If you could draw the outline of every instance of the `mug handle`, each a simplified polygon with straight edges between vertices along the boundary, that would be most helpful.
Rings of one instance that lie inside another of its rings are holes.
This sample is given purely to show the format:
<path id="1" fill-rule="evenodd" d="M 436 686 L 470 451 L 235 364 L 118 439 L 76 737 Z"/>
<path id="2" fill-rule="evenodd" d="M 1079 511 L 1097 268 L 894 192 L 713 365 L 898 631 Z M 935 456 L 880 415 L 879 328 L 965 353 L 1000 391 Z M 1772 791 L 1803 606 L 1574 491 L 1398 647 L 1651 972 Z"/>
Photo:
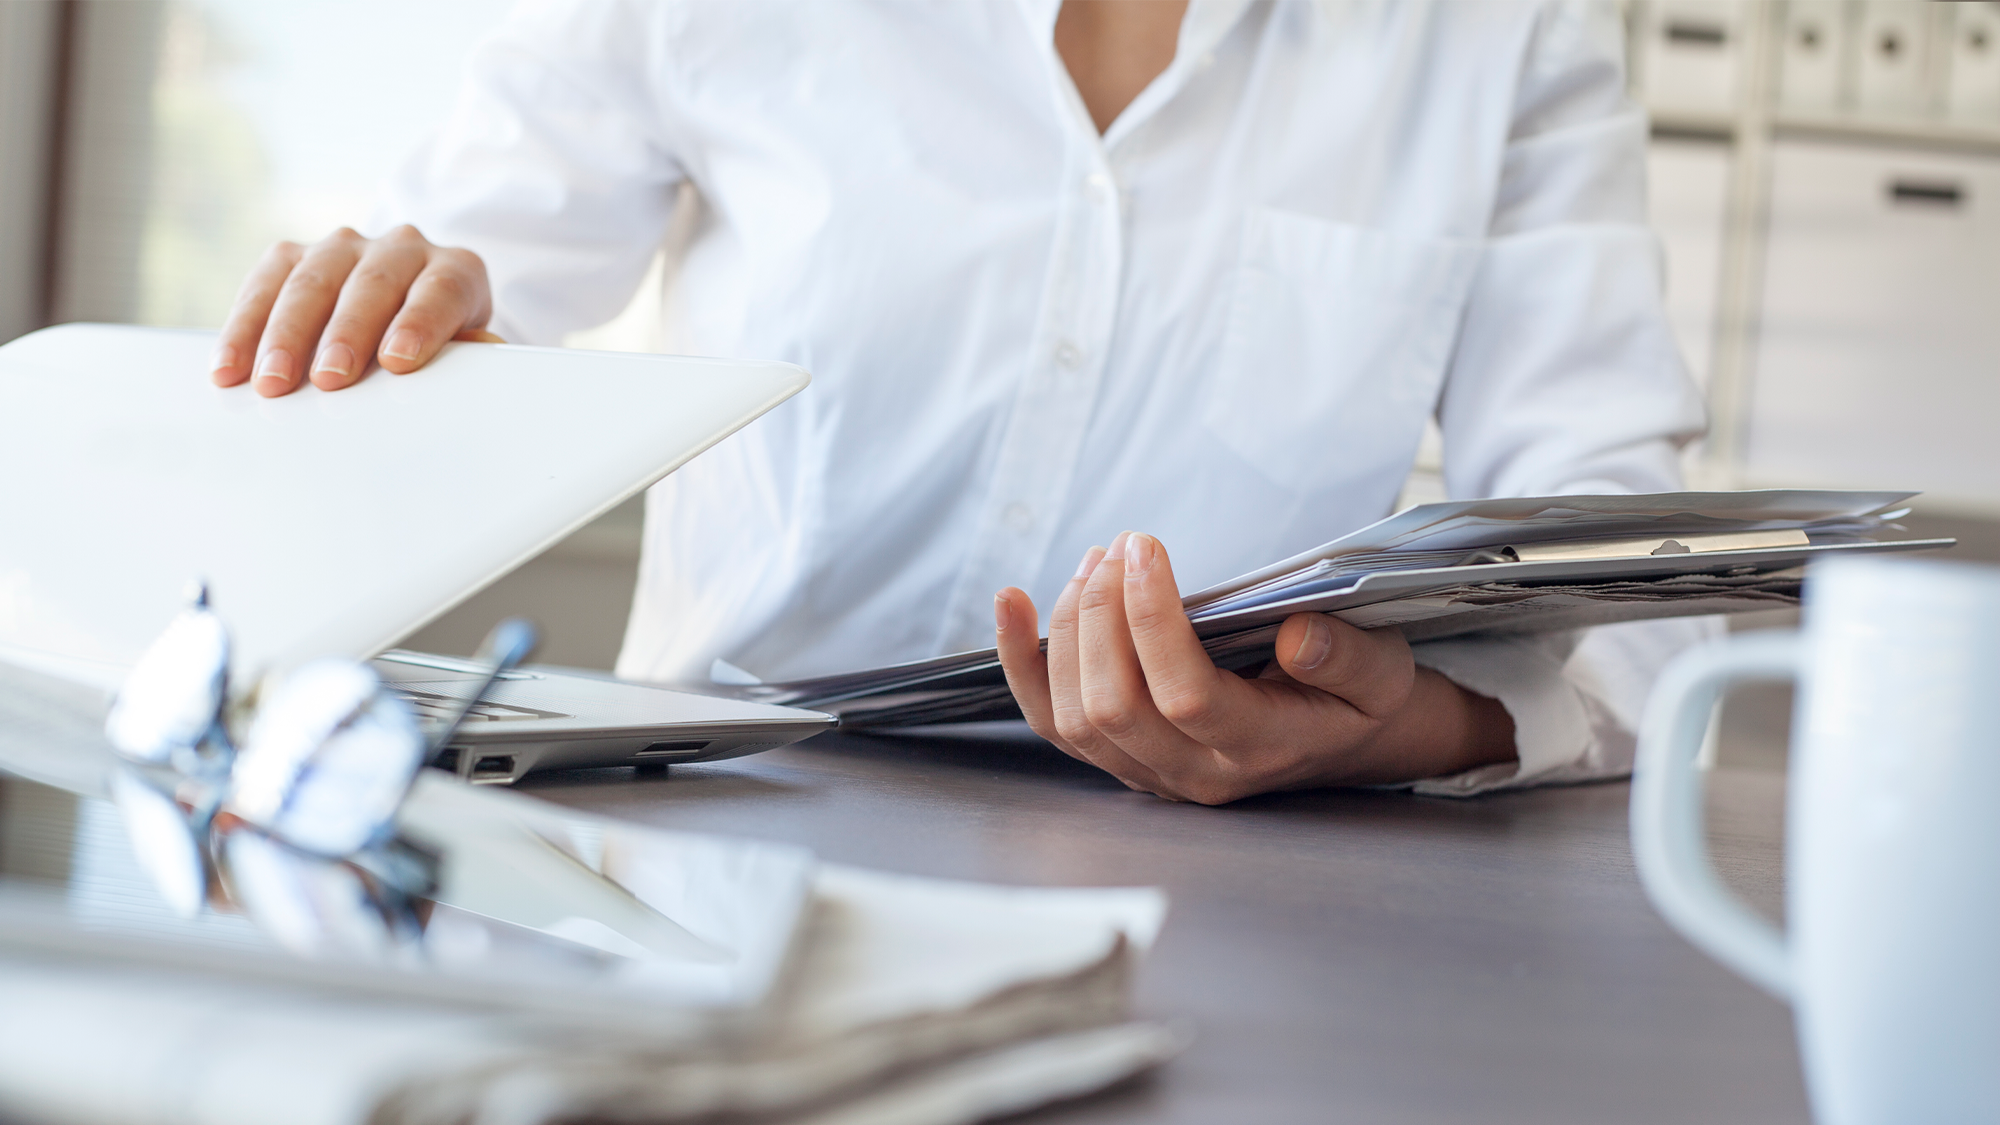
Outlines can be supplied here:
<path id="1" fill-rule="evenodd" d="M 1701 776 L 1695 764 L 1717 705 L 1728 686 L 1743 680 L 1797 679 L 1802 649 L 1797 633 L 1756 633 L 1736 636 L 1684 652 L 1663 670 L 1646 706 L 1640 728 L 1631 796 L 1630 824 L 1635 862 L 1644 888 L 1660 913 L 1693 944 L 1778 998 L 1789 999 L 1793 988 L 1788 945 L 1778 929 L 1731 894 L 1718 877 L 1704 847 Z"/>

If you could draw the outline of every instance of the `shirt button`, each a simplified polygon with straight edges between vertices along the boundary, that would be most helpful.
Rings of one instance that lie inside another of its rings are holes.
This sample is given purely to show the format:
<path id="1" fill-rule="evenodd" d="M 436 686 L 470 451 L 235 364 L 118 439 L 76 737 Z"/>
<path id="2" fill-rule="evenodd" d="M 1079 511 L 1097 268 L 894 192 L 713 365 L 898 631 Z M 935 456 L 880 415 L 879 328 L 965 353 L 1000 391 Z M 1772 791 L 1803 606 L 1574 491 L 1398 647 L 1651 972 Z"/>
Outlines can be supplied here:
<path id="1" fill-rule="evenodd" d="M 1058 366 L 1066 370 L 1074 370 L 1081 365 L 1083 357 L 1081 350 L 1070 341 L 1062 341 L 1055 350 L 1053 358 Z"/>
<path id="2" fill-rule="evenodd" d="M 1110 176 L 1102 172 L 1094 172 L 1085 179 L 1085 191 L 1090 200 L 1100 205 L 1111 200 L 1114 185 Z"/>
<path id="3" fill-rule="evenodd" d="M 1033 527 L 1033 511 L 1025 504 L 1017 501 L 1010 503 L 1003 509 L 1002 516 L 1007 526 L 1018 533 L 1026 533 Z"/>

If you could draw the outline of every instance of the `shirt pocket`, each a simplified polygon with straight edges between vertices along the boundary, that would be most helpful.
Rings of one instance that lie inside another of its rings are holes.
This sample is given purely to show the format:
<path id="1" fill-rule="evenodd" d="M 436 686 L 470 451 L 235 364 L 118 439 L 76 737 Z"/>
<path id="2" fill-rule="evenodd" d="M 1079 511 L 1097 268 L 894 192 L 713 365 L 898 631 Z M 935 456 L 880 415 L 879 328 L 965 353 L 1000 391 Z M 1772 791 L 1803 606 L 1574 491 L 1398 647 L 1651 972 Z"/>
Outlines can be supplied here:
<path id="1" fill-rule="evenodd" d="M 1216 374 L 1202 409 L 1202 423 L 1223 445 L 1274 482 L 1300 491 L 1381 483 L 1393 493 L 1408 472 L 1449 363 L 1460 318 L 1480 255 L 1479 243 L 1407 236 L 1260 207 L 1248 217 Z"/>

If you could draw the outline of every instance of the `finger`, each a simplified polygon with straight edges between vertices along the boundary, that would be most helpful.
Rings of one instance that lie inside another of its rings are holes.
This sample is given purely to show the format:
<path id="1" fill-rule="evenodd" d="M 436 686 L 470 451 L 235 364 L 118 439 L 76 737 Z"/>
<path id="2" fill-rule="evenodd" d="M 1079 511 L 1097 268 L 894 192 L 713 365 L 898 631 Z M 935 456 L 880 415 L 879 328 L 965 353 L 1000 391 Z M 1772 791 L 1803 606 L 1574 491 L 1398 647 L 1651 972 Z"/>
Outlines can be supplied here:
<path id="1" fill-rule="evenodd" d="M 1102 558 L 1104 548 L 1093 546 L 1086 551 L 1074 576 L 1065 586 L 1051 610 L 1044 666 L 1051 695 L 1049 723 L 1055 735 L 1050 740 L 1081 760 L 1091 761 L 1090 757 L 1068 738 L 1062 727 L 1067 722 L 1073 727 L 1081 722 L 1081 708 L 1064 711 L 1062 684 L 1074 684 L 1076 660 L 1075 602 L 1084 579 Z"/>
<path id="2" fill-rule="evenodd" d="M 1240 677 L 1217 668 L 1201 643 L 1184 611 L 1167 552 L 1154 536 L 1134 534 L 1128 544 L 1123 569 L 1122 606 L 1135 656 L 1159 713 L 1177 730 L 1207 747 L 1226 748 L 1246 740 L 1261 711 L 1262 695 Z"/>
<path id="3" fill-rule="evenodd" d="M 483 328 L 491 314 L 490 295 L 483 261 L 467 250 L 440 248 L 431 250 L 428 263 L 410 287 L 407 300 L 394 319 L 377 354 L 383 368 L 399 375 L 414 371 L 433 359 L 441 348 L 463 330 Z"/>
<path id="4" fill-rule="evenodd" d="M 357 232 L 343 227 L 308 249 L 283 282 L 258 346 L 253 388 L 261 395 L 273 397 L 291 392 L 301 382 L 315 343 L 328 322 L 346 280 L 360 258 L 365 242 Z"/>
<path id="5" fill-rule="evenodd" d="M 211 378 L 217 386 L 236 386 L 249 379 L 253 368 L 257 345 L 284 281 L 303 255 L 305 249 L 296 242 L 278 242 L 268 249 L 246 277 L 220 333 L 211 363 Z"/>
<path id="6" fill-rule="evenodd" d="M 1083 601 L 1108 553 L 1094 547 L 1075 579 L 1066 588 L 1051 621 L 1051 690 L 1058 730 L 1090 761 L 1132 787 L 1173 797 L 1151 768 L 1135 760 L 1093 723 L 1090 706 L 1084 694 L 1083 673 L 1084 658 Z M 1055 647 L 1058 621 L 1062 622 L 1065 641 L 1059 661 Z M 1113 547 L 1122 544 L 1122 534 Z"/>
<path id="7" fill-rule="evenodd" d="M 1011 691 L 1031 729 L 1038 735 L 1074 757 L 1083 757 L 1055 731 L 1050 694 L 1047 660 L 1039 644 L 1037 612 L 1029 596 L 1016 588 L 1008 588 L 995 596 L 995 609 L 997 649 Z"/>
<path id="8" fill-rule="evenodd" d="M 454 339 L 459 341 L 498 344 L 503 344 L 507 341 L 497 334 L 481 329 L 464 329 L 454 336 Z"/>
<path id="9" fill-rule="evenodd" d="M 1300 613 L 1287 618 L 1274 643 L 1279 665 L 1292 679 L 1340 698 L 1371 719 L 1382 720 L 1403 706 L 1409 697 L 1416 671 L 1408 644 L 1397 628 L 1363 630 L 1328 614 Z"/>
<path id="10" fill-rule="evenodd" d="M 1049 682 L 1054 726 L 1062 739 L 1075 749 L 1078 756 L 1117 777 L 1131 787 L 1158 792 L 1158 781 L 1152 772 L 1132 760 L 1090 726 L 1082 701 L 1078 676 L 1078 600 L 1088 578 L 1100 564 L 1106 550 L 1093 546 L 1085 555 L 1075 576 L 1065 587 L 1051 613 L 1048 649 Z"/>
<path id="11" fill-rule="evenodd" d="M 1079 598 L 1079 684 L 1086 716 L 1092 728 L 1149 776 L 1147 787 L 1166 796 L 1189 797 L 1181 782 L 1182 777 L 1205 777 L 1217 769 L 1216 753 L 1175 726 L 1158 710 L 1137 654 L 1125 611 L 1125 557 L 1133 536 L 1121 534 L 1087 580 Z"/>
<path id="12" fill-rule="evenodd" d="M 342 287 L 312 365 L 311 379 L 321 390 L 339 390 L 359 380 L 383 339 L 387 326 L 404 303 L 410 288 L 427 264 L 427 244 L 419 238 L 391 236 L 368 243 Z"/>

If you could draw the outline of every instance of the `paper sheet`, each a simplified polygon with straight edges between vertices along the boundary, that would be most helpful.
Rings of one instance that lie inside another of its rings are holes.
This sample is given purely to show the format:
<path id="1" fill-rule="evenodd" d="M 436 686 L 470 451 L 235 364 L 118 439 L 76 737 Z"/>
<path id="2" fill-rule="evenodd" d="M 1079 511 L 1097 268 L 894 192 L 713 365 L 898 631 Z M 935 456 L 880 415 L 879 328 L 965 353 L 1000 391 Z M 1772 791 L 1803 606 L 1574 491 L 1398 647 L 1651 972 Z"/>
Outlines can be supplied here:
<path id="1" fill-rule="evenodd" d="M 1268 660 L 1276 625 L 1295 612 L 1326 612 L 1363 627 L 1400 627 L 1411 641 L 1478 633 L 1553 631 L 1650 618 L 1754 611 L 1798 605 L 1801 567 L 1812 558 L 1836 553 L 1940 548 L 1952 541 L 1897 539 L 1894 524 L 1912 492 L 1772 491 L 1518 498 L 1421 505 L 1321 546 L 1185 597 L 1182 602 L 1210 654 L 1224 667 L 1250 669 Z M 837 713 L 846 727 L 930 724 L 1018 717 L 994 651 L 989 649 L 787 683 L 697 688 Z M 1655 554 L 1666 539 L 1689 550 Z"/>

